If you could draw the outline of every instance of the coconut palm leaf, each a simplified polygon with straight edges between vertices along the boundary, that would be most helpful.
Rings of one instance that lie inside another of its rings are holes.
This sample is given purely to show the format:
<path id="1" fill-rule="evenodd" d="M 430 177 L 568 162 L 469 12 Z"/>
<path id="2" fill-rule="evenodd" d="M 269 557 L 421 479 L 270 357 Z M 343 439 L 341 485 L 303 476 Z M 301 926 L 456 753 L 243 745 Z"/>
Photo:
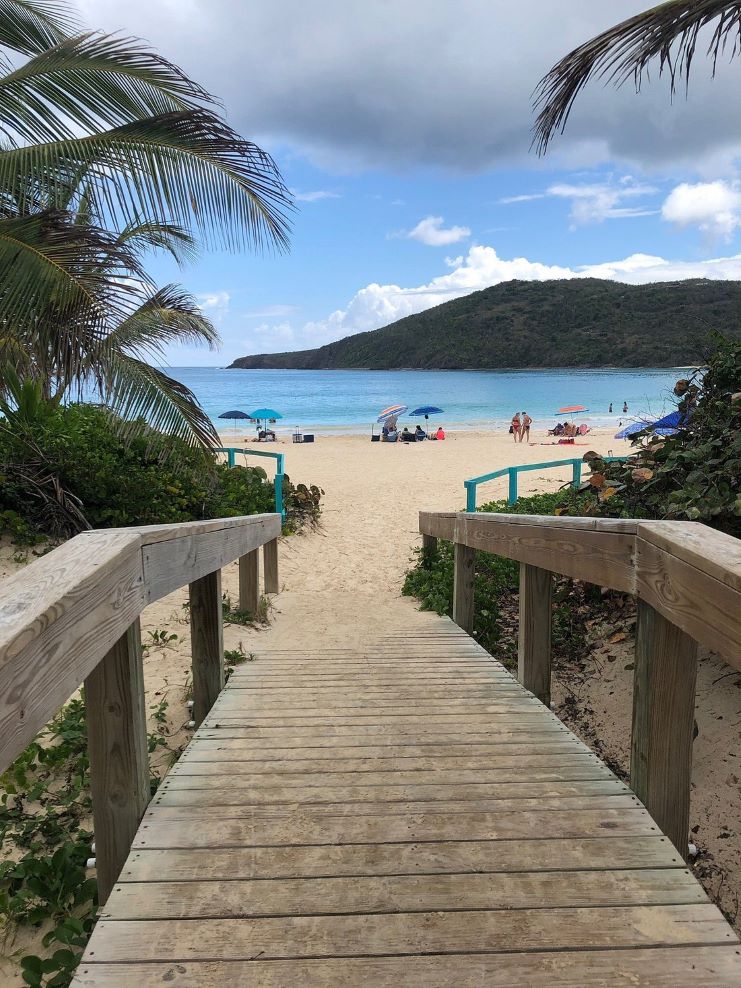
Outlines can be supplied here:
<path id="1" fill-rule="evenodd" d="M 25 55 L 35 55 L 56 44 L 75 29 L 76 23 L 67 8 L 58 3 L 41 0 L 0 0 L 0 46 Z"/>
<path id="2" fill-rule="evenodd" d="M 701 30 L 716 21 L 706 51 L 715 73 L 718 58 L 725 52 L 734 58 L 741 51 L 741 0 L 669 0 L 626 20 L 575 49 L 558 62 L 536 87 L 534 102 L 539 112 L 534 130 L 534 144 L 539 154 L 544 154 L 554 133 L 563 131 L 576 98 L 589 80 L 595 76 L 618 86 L 632 78 L 638 90 L 651 62 L 658 58 L 660 73 L 668 72 L 672 94 L 681 78 L 687 83 Z"/>
<path id="3" fill-rule="evenodd" d="M 198 253 L 198 241 L 188 231 L 176 225 L 147 222 L 132 222 L 125 227 L 118 236 L 118 242 L 132 247 L 136 250 L 150 249 L 163 251 L 167 253 L 181 266 L 197 257 Z"/>
<path id="4" fill-rule="evenodd" d="M 124 421 L 124 435 L 141 435 L 141 421 L 145 420 L 151 428 L 179 437 L 190 445 L 211 448 L 219 443 L 218 434 L 193 393 L 183 384 L 170 377 L 162 370 L 122 350 L 116 350 L 109 355 L 107 369 L 108 395 L 106 404 Z"/>
<path id="5" fill-rule="evenodd" d="M 66 37 L 0 77 L 0 132 L 4 131 L 14 144 L 47 142 L 69 138 L 80 132 L 98 131 L 121 125 L 138 118 L 191 108 L 200 105 L 215 105 L 215 100 L 209 93 L 190 79 L 178 68 L 134 39 L 91 32 L 72 37 Z"/>
<path id="6" fill-rule="evenodd" d="M 292 202 L 272 158 L 254 144 L 239 137 L 222 119 L 204 108 L 145 118 L 99 134 L 9 150 L 0 154 L 0 193 L 17 201 L 22 213 L 31 205 L 24 198 L 29 188 L 46 187 L 50 204 L 57 205 L 68 197 L 69 186 L 76 180 L 84 181 L 113 225 L 138 221 L 143 216 L 158 224 L 174 224 L 189 229 L 195 227 L 205 244 L 236 249 L 244 245 L 261 248 L 269 244 L 285 250 L 288 245 L 288 224 L 285 212 Z"/>
<path id="7" fill-rule="evenodd" d="M 72 318 L 101 326 L 109 320 L 112 312 L 121 318 L 129 312 L 128 296 L 133 287 L 132 279 L 146 279 L 135 253 L 113 234 L 88 224 L 74 224 L 68 214 L 53 209 L 42 213 L 0 220 L 0 326 L 19 337 L 28 328 L 37 327 L 52 316 L 62 325 Z M 116 284 L 116 293 L 111 293 L 111 285 Z"/>

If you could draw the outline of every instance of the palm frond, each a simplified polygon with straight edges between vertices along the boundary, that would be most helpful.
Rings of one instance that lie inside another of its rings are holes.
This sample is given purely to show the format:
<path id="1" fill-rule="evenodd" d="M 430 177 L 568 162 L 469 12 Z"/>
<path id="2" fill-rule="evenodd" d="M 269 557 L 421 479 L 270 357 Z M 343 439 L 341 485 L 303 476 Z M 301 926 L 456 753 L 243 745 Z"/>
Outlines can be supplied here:
<path id="1" fill-rule="evenodd" d="M 25 55 L 34 55 L 54 45 L 76 28 L 76 21 L 70 14 L 68 6 L 51 0 L 0 0 L 0 46 Z"/>
<path id="2" fill-rule="evenodd" d="M 47 142 L 70 138 L 82 130 L 86 133 L 119 126 L 136 119 L 215 103 L 214 98 L 204 89 L 191 80 L 176 66 L 148 48 L 136 39 L 90 32 L 60 40 L 0 78 L 0 127 L 14 144 Z"/>
<path id="3" fill-rule="evenodd" d="M 181 266 L 197 257 L 198 253 L 198 243 L 191 233 L 178 225 L 148 222 L 131 222 L 125 227 L 118 236 L 119 243 L 128 245 L 136 250 L 143 249 L 152 249 L 166 252 Z"/>
<path id="4" fill-rule="evenodd" d="M 632 78 L 638 91 L 651 62 L 658 58 L 660 74 L 668 72 L 672 95 L 679 80 L 689 81 L 690 72 L 701 30 L 717 21 L 706 49 L 715 74 L 718 59 L 726 52 L 733 59 L 741 49 L 741 0 L 669 0 L 622 22 L 575 49 L 558 62 L 539 83 L 535 91 L 534 106 L 539 111 L 534 130 L 533 144 L 539 154 L 544 154 L 554 134 L 564 129 L 576 98 L 591 78 L 596 77 L 618 86 Z"/>
<path id="5" fill-rule="evenodd" d="M 104 324 L 117 309 L 120 319 L 129 311 L 125 303 L 117 302 L 133 286 L 132 279 L 145 278 L 135 254 L 117 239 L 116 235 L 86 224 L 75 224 L 69 215 L 60 211 L 50 210 L 43 213 L 0 220 L 0 321 L 5 333 L 18 333 L 41 324 L 52 314 L 62 327 L 72 318 L 95 324 Z M 116 284 L 115 297 L 111 292 L 111 284 Z"/>
<path id="6" fill-rule="evenodd" d="M 219 444 L 218 434 L 193 393 L 186 386 L 170 377 L 162 370 L 118 349 L 110 354 L 107 368 L 109 389 L 106 403 L 124 422 L 124 435 L 141 433 L 140 420 L 144 419 L 151 428 L 180 438 L 190 445 L 211 448 Z"/>
<path id="7" fill-rule="evenodd" d="M 144 215 L 156 224 L 173 224 L 189 229 L 196 228 L 207 245 L 236 249 L 244 245 L 260 248 L 270 245 L 287 250 L 289 225 L 286 215 L 292 201 L 272 158 L 256 145 L 239 137 L 222 119 L 207 109 L 195 109 L 138 120 L 100 134 L 8 150 L 0 155 L 0 194 L 17 199 L 23 212 L 25 190 L 46 184 L 51 202 L 55 204 L 76 178 L 91 188 L 113 225 L 134 222 Z"/>

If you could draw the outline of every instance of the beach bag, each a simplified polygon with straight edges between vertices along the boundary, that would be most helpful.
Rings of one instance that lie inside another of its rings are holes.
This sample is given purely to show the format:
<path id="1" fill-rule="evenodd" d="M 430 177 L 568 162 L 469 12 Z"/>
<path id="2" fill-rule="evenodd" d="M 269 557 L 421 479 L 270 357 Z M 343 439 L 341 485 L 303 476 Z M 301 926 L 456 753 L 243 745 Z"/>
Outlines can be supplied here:
<path id="1" fill-rule="evenodd" d="M 513 434 L 514 430 L 514 429 L 513 425 L 510 425 L 509 430 L 509 434 Z"/>

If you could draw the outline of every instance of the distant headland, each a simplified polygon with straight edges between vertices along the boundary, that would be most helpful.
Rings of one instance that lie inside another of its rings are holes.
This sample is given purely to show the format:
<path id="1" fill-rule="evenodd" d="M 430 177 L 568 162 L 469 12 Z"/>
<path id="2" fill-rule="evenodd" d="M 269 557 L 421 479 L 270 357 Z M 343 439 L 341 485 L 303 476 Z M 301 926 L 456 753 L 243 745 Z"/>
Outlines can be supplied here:
<path id="1" fill-rule="evenodd" d="M 689 280 L 636 286 L 596 278 L 546 281 L 509 281 L 465 296 L 402 319 L 377 330 L 357 334 L 315 349 L 239 357 L 229 367 L 248 369 L 427 369 L 434 370 L 590 367 L 665 367 L 701 364 L 713 332 L 735 339 L 741 338 L 741 281 Z"/>

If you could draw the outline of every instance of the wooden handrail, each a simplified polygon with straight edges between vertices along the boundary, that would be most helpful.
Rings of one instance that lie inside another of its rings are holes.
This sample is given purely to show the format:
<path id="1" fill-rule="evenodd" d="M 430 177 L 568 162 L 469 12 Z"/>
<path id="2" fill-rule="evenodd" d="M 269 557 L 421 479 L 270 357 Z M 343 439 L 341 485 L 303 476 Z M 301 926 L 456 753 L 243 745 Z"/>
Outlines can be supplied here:
<path id="1" fill-rule="evenodd" d="M 698 642 L 718 652 L 735 668 L 741 670 L 741 541 L 697 523 L 473 513 L 421 513 L 419 524 L 426 561 L 435 553 L 438 538 L 455 544 L 453 620 L 471 633 L 474 619 L 475 550 L 496 554 L 520 562 L 520 622 L 518 646 L 518 679 L 546 704 L 550 702 L 550 637 L 552 576 L 558 574 L 633 594 L 638 598 L 631 753 L 631 786 L 681 853 L 686 855 L 687 845 L 695 686 Z"/>
<path id="2" fill-rule="evenodd" d="M 249 569 L 254 583 L 250 609 L 254 611 L 260 598 L 257 584 L 259 547 L 265 547 L 266 592 L 278 591 L 277 540 L 281 532 L 281 514 L 265 514 L 176 524 L 90 531 L 80 534 L 3 582 L 0 603 L 0 771 L 4 771 L 77 689 L 85 684 L 98 876 L 101 902 L 105 900 L 119 873 L 148 800 L 149 781 L 139 616 L 147 605 L 188 584 L 190 588 L 195 721 L 200 724 L 223 686 L 222 608 L 219 570 L 239 558 L 240 574 Z"/>

